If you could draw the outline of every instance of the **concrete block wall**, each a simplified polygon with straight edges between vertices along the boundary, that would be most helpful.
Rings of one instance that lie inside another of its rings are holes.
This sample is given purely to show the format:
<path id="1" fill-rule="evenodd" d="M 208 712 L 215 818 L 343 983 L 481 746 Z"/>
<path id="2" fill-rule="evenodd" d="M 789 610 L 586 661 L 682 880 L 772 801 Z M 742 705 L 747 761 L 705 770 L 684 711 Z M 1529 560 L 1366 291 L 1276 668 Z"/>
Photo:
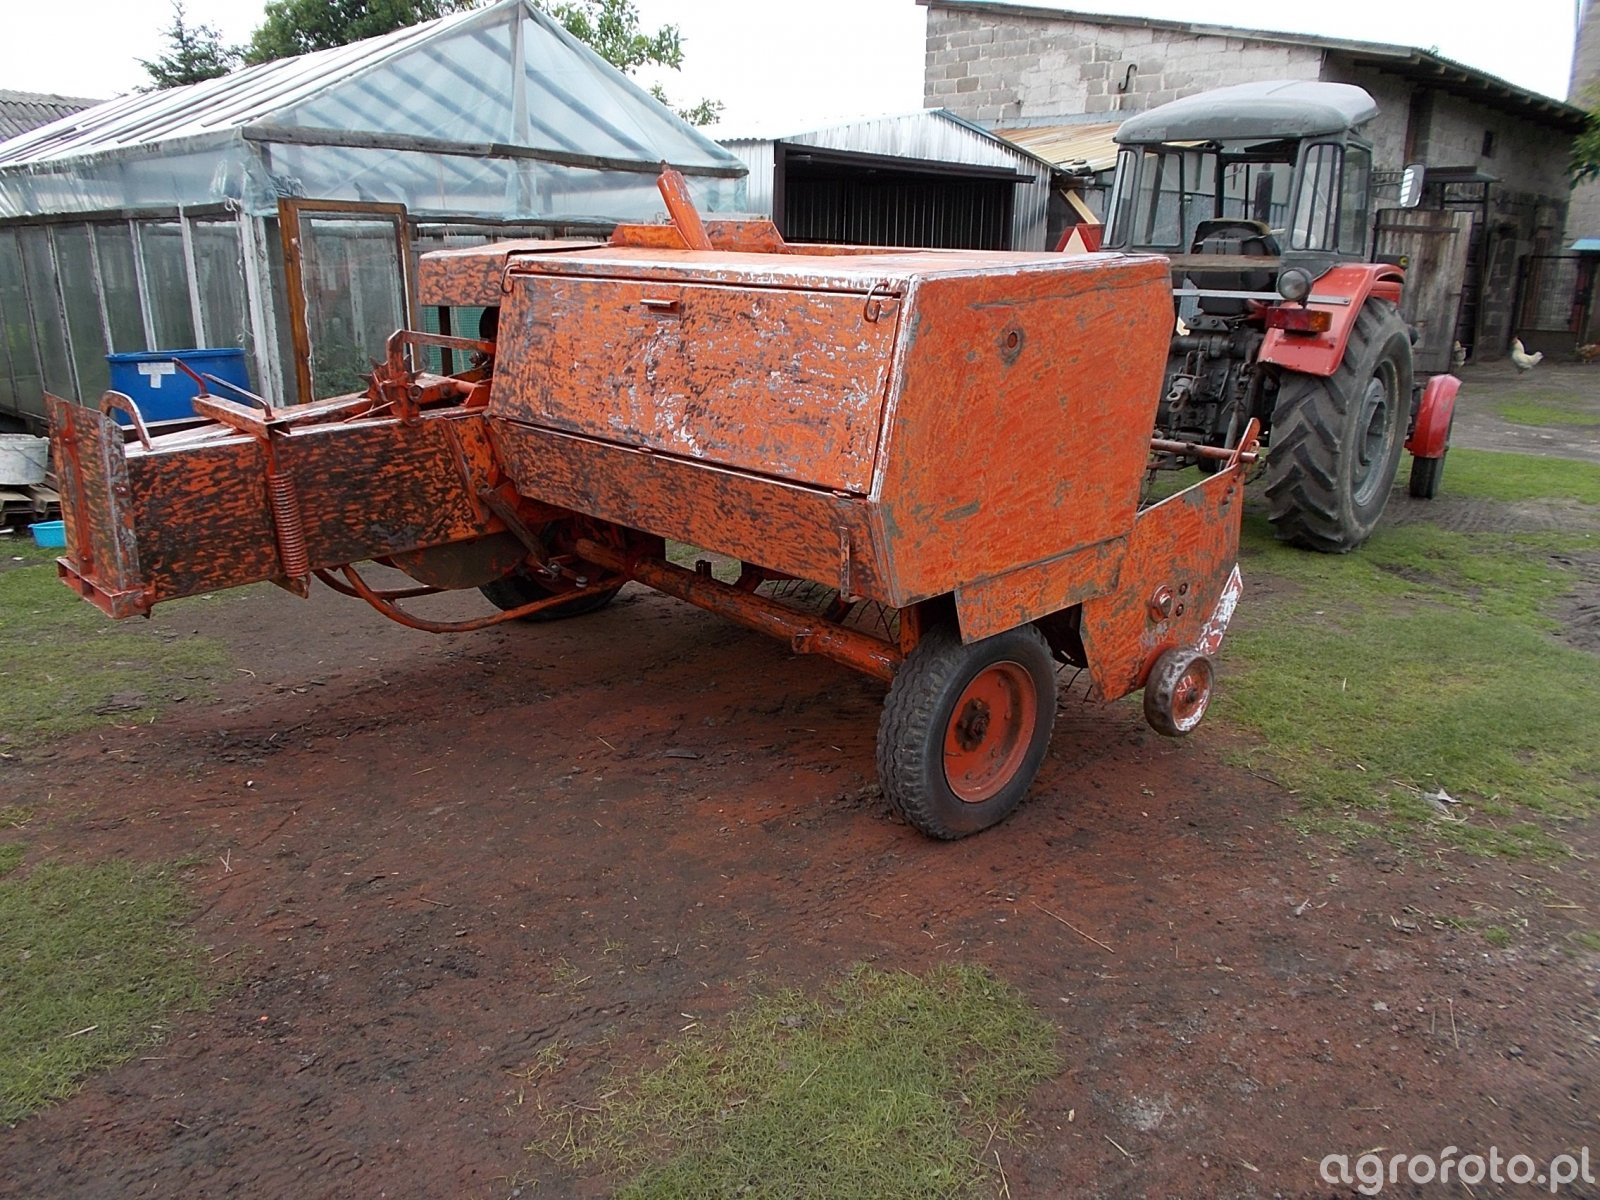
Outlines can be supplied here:
<path id="1" fill-rule="evenodd" d="M 925 66 L 925 105 L 943 107 L 971 120 L 985 123 L 1102 114 L 1106 119 L 1150 108 L 1182 96 L 1229 84 L 1275 78 L 1318 79 L 1323 55 L 1315 48 L 1070 19 L 1044 12 L 1039 15 L 985 14 L 931 8 L 928 15 Z"/>

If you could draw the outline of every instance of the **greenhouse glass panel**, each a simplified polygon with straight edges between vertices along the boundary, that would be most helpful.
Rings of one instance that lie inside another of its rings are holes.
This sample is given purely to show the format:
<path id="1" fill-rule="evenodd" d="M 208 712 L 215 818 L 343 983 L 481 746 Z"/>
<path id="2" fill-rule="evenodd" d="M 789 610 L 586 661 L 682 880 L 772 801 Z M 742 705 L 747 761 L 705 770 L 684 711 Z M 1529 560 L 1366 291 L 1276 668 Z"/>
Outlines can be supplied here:
<path id="1" fill-rule="evenodd" d="M 53 229 L 56 257 L 62 281 L 70 348 L 76 369 L 80 401 L 93 402 L 110 387 L 109 368 L 105 358 L 107 348 L 98 290 L 95 285 L 93 248 L 88 225 L 61 225 Z"/>
<path id="2" fill-rule="evenodd" d="M 191 223 L 191 236 L 207 346 L 217 348 L 250 347 L 251 341 L 246 306 L 246 284 L 244 276 L 241 239 L 236 223 L 230 220 L 198 220 Z"/>
<path id="3" fill-rule="evenodd" d="M 383 358 L 388 337 L 406 324 L 404 282 L 398 257 L 395 220 L 305 214 L 301 217 L 302 275 L 310 350 L 313 393 L 318 397 L 364 390 L 372 362 Z"/>
<path id="4" fill-rule="evenodd" d="M 112 351 L 116 353 L 136 352 L 148 349 L 139 290 L 132 233 L 126 223 L 97 225 L 93 234 L 99 264 L 101 288 L 111 335 Z"/>
<path id="5" fill-rule="evenodd" d="M 196 342 L 181 228 L 176 221 L 146 221 L 139 224 L 139 238 L 156 345 L 150 349 L 172 350 L 196 347 Z"/>
<path id="6" fill-rule="evenodd" d="M 4 320 L 4 333 L 11 364 L 11 386 L 14 403 L 20 411 L 37 412 L 42 410 L 41 396 L 43 386 L 38 367 L 27 295 L 23 281 L 21 254 L 17 232 L 10 230 L 0 230 L 0 320 Z"/>
<path id="7" fill-rule="evenodd" d="M 19 230 L 25 279 L 33 321 L 33 337 L 38 351 L 45 389 L 64 398 L 76 397 L 65 328 L 56 287 L 57 271 L 52 255 L 47 227 L 31 226 Z M 24 407 L 31 407 L 25 396 Z"/>

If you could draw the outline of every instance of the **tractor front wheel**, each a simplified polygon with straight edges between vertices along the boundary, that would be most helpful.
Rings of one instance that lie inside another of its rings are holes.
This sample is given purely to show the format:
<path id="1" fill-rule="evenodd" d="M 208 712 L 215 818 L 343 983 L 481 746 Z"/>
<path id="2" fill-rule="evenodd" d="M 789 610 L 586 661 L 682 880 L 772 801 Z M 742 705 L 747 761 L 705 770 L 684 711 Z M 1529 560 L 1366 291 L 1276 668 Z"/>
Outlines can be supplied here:
<path id="1" fill-rule="evenodd" d="M 1046 641 L 1036 626 L 1028 625 L 965 645 L 953 629 L 939 626 L 928 631 L 905 660 L 890 689 L 880 723 L 877 750 L 878 775 L 886 797 L 910 824 L 929 837 L 950 840 L 983 830 L 1006 818 L 1020 803 L 1036 775 L 1048 746 L 1056 708 L 1056 670 Z"/>
<path id="2" fill-rule="evenodd" d="M 1409 333 L 1393 304 L 1371 300 L 1362 307 L 1338 371 L 1326 378 L 1289 372 L 1282 375 L 1272 421 L 1271 447 L 1266 468 L 1269 517 L 1278 538 L 1313 550 L 1335 553 L 1352 551 L 1369 537 L 1383 512 L 1398 466 L 1405 437 L 1413 370 Z"/>

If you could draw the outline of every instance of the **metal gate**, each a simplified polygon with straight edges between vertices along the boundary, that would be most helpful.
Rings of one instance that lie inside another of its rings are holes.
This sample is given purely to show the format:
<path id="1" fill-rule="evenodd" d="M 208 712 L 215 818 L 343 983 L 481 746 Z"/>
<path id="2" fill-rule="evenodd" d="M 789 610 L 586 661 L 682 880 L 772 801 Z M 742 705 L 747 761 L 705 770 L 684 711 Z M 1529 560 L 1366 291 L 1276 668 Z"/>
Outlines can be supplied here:
<path id="1" fill-rule="evenodd" d="M 1538 351 L 1563 356 L 1570 355 L 1578 346 L 1593 342 L 1600 333 L 1595 327 L 1594 316 L 1597 267 L 1600 259 L 1592 255 L 1530 255 L 1523 259 L 1519 279 L 1514 330 L 1529 352 Z"/>

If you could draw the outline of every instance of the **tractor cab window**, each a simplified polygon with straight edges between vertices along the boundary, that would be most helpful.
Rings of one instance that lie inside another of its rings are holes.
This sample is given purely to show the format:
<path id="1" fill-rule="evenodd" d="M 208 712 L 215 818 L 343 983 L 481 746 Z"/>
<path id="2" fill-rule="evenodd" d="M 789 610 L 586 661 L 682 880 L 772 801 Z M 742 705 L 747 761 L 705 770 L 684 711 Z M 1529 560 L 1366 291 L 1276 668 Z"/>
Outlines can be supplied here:
<path id="1" fill-rule="evenodd" d="M 1120 154 L 1111 207 L 1113 218 L 1109 244 L 1171 248 L 1181 245 L 1185 229 L 1185 168 L 1183 152 L 1161 146 L 1142 150 L 1124 150 Z"/>
<path id="2" fill-rule="evenodd" d="M 1370 151 L 1364 147 L 1352 145 L 1346 148 L 1339 222 L 1339 250 L 1343 253 L 1365 257 L 1369 232 L 1369 187 L 1372 157 Z"/>
<path id="3" fill-rule="evenodd" d="M 1296 250 L 1335 250 L 1339 244 L 1340 173 L 1342 150 L 1337 144 L 1319 143 L 1310 146 L 1305 155 L 1299 192 L 1292 225 L 1290 244 Z"/>
<path id="4" fill-rule="evenodd" d="M 1286 227 L 1293 175 L 1293 162 L 1232 159 L 1224 159 L 1218 216 L 1260 222 L 1279 234 Z"/>

